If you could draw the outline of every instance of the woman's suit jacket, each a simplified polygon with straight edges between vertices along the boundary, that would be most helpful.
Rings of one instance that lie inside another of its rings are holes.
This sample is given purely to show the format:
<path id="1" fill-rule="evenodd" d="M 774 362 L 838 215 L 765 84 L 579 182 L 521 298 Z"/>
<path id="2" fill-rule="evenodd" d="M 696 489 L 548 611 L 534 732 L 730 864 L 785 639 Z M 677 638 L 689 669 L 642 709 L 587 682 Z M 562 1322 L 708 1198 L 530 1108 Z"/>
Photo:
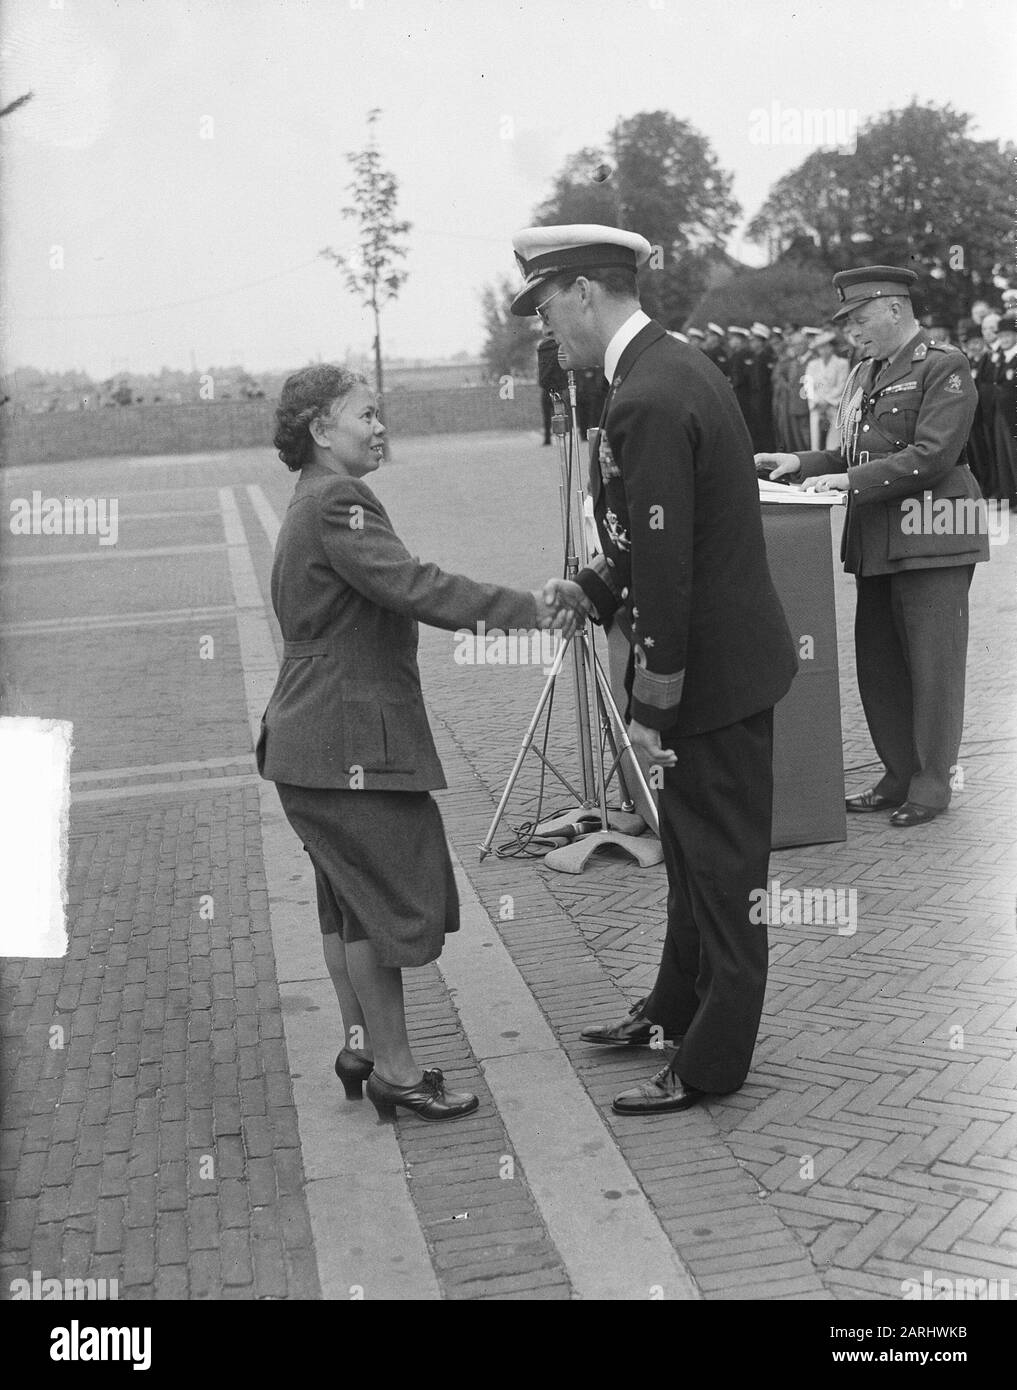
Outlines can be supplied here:
<path id="1" fill-rule="evenodd" d="M 263 717 L 257 748 L 258 769 L 266 779 L 300 786 L 361 790 L 422 791 L 446 786 L 424 708 L 416 655 L 419 620 L 447 630 L 474 629 L 482 618 L 488 628 L 532 630 L 537 624 L 536 602 L 530 593 L 479 583 L 412 558 L 394 532 L 384 507 L 366 484 L 315 464 L 303 469 L 279 533 L 271 579 L 272 600 L 285 643 L 278 682 Z"/>

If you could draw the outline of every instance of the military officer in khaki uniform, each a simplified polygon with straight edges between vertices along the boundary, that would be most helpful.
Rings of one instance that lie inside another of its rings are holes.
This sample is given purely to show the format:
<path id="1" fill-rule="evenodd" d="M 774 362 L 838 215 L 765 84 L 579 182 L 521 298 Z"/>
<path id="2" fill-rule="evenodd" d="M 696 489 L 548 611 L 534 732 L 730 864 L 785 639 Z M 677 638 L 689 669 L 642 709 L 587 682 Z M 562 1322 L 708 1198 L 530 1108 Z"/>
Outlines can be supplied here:
<path id="1" fill-rule="evenodd" d="M 866 813 L 892 808 L 891 824 L 906 828 L 930 821 L 948 807 L 962 733 L 968 624 L 968 591 L 976 562 L 989 559 L 987 520 L 980 490 L 966 462 L 965 446 L 978 400 L 966 360 L 958 348 L 931 341 L 915 320 L 909 290 L 917 277 L 911 270 L 875 266 L 841 272 L 832 278 L 841 303 L 835 319 L 847 322 L 864 357 L 849 375 L 838 414 L 842 447 L 836 450 L 757 455 L 757 463 L 776 464 L 770 476 L 798 475 L 810 490 L 845 490 L 849 499 L 841 550 L 846 569 L 858 578 L 855 635 L 858 686 L 872 739 L 886 772 L 874 788 L 847 799 L 847 810 Z"/>

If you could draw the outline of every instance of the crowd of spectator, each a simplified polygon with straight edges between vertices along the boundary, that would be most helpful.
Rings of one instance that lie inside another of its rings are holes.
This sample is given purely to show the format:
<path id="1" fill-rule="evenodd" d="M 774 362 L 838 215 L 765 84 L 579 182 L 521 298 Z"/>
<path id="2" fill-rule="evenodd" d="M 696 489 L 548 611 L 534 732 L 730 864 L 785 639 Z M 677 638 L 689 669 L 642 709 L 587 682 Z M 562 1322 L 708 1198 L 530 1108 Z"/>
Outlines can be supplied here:
<path id="1" fill-rule="evenodd" d="M 786 452 L 839 447 L 836 419 L 837 406 L 858 355 L 850 339 L 832 323 L 819 327 L 790 323 L 723 326 L 711 321 L 703 328 L 691 324 L 672 334 L 702 350 L 728 378 L 748 427 L 755 452 Z M 980 400 L 967 445 L 967 459 L 985 496 L 1017 504 L 1017 318 L 1017 291 L 1006 291 L 1000 312 L 983 300 L 973 305 L 969 316 L 953 326 L 936 317 L 926 315 L 921 324 L 929 340 L 950 343 L 963 351 Z"/>

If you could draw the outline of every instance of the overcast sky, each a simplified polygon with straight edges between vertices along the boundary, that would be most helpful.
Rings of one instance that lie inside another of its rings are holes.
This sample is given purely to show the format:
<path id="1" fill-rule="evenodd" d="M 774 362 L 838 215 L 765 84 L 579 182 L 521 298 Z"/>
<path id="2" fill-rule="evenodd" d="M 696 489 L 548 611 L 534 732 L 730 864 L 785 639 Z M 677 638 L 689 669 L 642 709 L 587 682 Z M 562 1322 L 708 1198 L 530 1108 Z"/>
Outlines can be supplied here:
<path id="1" fill-rule="evenodd" d="M 1010 0 L 421 0 L 4 0 L 0 92 L 3 104 L 31 88 L 34 100 L 0 123 L 3 188 L 4 366 L 80 367 L 101 378 L 117 371 L 243 363 L 253 370 L 296 366 L 370 345 L 369 319 L 317 251 L 327 244 L 350 249 L 354 228 L 340 216 L 351 171 L 343 155 L 363 145 L 367 109 L 381 107 L 380 142 L 386 164 L 399 178 L 399 213 L 411 220 L 409 280 L 382 320 L 386 355 L 435 357 L 482 346 L 478 292 L 499 275 L 514 275 L 510 234 L 527 223 L 567 153 L 602 140 L 618 116 L 664 108 L 689 121 L 708 137 L 749 221 L 778 177 L 802 161 L 809 147 L 760 143 L 760 112 L 835 108 L 845 128 L 917 96 L 972 113 L 981 139 L 1014 136 L 1017 11 Z M 734 236 L 730 252 L 757 263 L 760 251 Z"/>

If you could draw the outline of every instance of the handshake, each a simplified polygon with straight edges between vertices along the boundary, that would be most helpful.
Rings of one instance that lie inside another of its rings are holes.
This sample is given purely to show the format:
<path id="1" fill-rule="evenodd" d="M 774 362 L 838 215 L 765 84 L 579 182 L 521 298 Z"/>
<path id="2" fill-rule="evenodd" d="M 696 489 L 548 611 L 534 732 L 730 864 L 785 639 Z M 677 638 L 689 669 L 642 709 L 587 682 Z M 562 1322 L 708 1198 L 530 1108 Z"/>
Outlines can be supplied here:
<path id="1" fill-rule="evenodd" d="M 560 578 L 549 580 L 542 590 L 533 591 L 538 618 L 537 625 L 541 630 L 559 631 L 565 639 L 570 638 L 590 614 L 596 616 L 594 608 L 582 589 L 576 582 Z"/>

